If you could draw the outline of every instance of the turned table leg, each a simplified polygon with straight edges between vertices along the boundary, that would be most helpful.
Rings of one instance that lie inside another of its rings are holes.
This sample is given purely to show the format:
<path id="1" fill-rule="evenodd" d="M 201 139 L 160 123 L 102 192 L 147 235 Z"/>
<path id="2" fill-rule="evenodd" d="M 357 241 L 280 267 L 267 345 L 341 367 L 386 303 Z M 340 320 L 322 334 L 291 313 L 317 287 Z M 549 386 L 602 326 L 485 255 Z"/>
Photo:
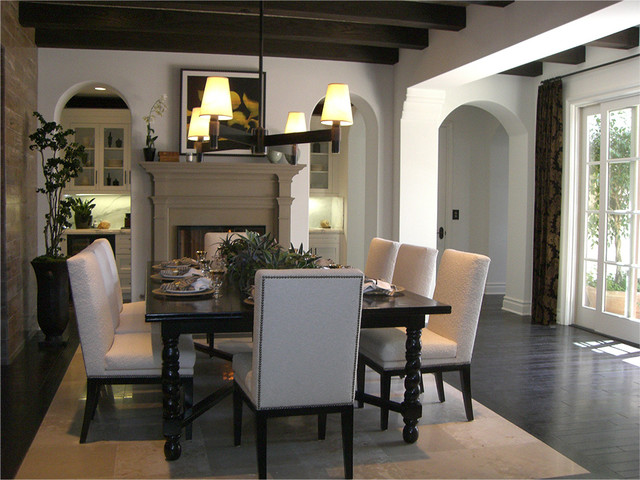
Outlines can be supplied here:
<path id="1" fill-rule="evenodd" d="M 163 433 L 166 440 L 164 451 L 166 460 L 170 461 L 178 459 L 181 454 L 180 436 L 182 415 L 182 411 L 180 403 L 179 351 L 178 346 L 179 334 L 168 334 L 163 332 L 162 373 L 163 407 Z"/>
<path id="2" fill-rule="evenodd" d="M 415 443 L 419 436 L 417 425 L 422 415 L 422 406 L 419 399 L 420 393 L 419 387 L 421 374 L 420 370 L 421 364 L 421 329 L 417 328 L 407 328 L 406 354 L 405 378 L 404 383 L 405 389 L 404 400 L 402 403 L 403 410 L 402 414 L 405 425 L 403 429 L 403 438 L 406 443 Z"/>

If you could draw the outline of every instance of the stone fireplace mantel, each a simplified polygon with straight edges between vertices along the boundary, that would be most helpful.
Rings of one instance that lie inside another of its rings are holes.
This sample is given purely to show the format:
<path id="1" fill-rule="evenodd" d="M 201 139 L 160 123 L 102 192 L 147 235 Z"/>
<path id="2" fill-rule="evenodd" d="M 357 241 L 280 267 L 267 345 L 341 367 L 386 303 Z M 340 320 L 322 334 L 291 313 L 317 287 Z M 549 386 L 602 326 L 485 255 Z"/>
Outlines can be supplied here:
<path id="1" fill-rule="evenodd" d="M 153 226 L 153 258 L 159 260 L 175 258 L 177 250 L 177 226 L 264 225 L 267 232 L 273 234 L 284 247 L 289 247 L 291 235 L 291 183 L 293 178 L 305 165 L 258 163 L 201 163 L 143 162 L 139 164 L 152 176 L 154 192 L 151 198 L 154 207 Z"/>

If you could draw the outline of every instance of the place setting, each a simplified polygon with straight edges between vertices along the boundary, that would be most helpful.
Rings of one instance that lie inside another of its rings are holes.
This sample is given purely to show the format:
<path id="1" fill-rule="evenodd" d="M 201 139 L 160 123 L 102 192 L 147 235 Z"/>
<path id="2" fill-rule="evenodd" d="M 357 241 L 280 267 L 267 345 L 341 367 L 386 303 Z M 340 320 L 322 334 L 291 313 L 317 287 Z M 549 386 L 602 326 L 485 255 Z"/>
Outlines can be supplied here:
<path id="1" fill-rule="evenodd" d="M 405 288 L 379 279 L 365 278 L 363 289 L 363 295 L 374 296 L 387 296 L 391 297 L 403 295 Z"/>
<path id="2" fill-rule="evenodd" d="M 224 268 L 218 258 L 211 259 L 207 257 L 206 251 L 196 251 L 197 260 L 185 257 L 156 265 L 162 267 L 159 272 L 151 275 L 151 279 L 163 282 L 160 287 L 152 290 L 154 294 L 171 297 L 206 296 L 212 294 L 217 298 L 221 295 L 221 290 L 224 279 Z"/>

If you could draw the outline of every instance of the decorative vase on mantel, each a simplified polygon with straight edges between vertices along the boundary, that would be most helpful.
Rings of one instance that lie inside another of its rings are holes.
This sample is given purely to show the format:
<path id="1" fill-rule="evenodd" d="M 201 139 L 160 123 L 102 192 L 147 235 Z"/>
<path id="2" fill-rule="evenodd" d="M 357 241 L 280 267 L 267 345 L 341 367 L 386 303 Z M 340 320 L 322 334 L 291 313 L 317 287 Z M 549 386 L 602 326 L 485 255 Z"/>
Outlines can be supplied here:
<path id="1" fill-rule="evenodd" d="M 147 147 L 143 148 L 144 157 L 145 161 L 151 162 L 154 161 L 155 157 L 156 149 L 154 148 L 150 148 Z"/>

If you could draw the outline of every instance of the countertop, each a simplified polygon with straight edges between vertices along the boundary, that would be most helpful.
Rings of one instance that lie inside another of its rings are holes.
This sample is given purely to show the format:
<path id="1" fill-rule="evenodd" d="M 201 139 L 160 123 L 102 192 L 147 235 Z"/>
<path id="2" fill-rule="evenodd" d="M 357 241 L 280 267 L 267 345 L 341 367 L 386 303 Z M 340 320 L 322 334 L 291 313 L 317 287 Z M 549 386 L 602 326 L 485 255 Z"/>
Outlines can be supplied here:
<path id="1" fill-rule="evenodd" d="M 308 233 L 344 233 L 342 229 L 326 228 L 310 228 Z"/>
<path id="2" fill-rule="evenodd" d="M 64 233 L 70 235 L 78 234 L 89 235 L 115 234 L 130 234 L 132 229 L 99 229 L 95 228 L 85 229 L 73 229 L 69 228 L 71 229 L 66 229 Z"/>

